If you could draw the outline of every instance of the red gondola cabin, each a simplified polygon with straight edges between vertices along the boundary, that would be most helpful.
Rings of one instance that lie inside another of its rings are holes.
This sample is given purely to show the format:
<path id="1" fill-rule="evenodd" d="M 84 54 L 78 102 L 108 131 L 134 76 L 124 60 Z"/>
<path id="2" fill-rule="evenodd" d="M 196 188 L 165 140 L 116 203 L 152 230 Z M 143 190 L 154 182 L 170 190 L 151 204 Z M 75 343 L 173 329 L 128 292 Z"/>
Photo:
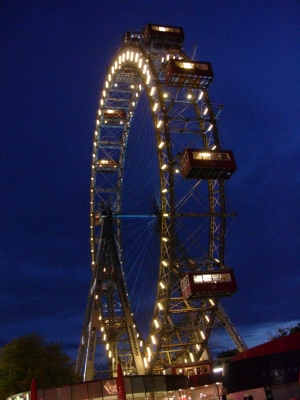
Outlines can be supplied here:
<path id="1" fill-rule="evenodd" d="M 185 299 L 197 297 L 219 297 L 230 296 L 237 291 L 237 287 L 235 278 L 234 273 L 232 269 L 226 269 L 222 270 L 201 271 L 190 273 L 186 273 L 181 280 L 181 287 L 184 300 Z"/>
<path id="2" fill-rule="evenodd" d="M 114 160 L 110 159 L 99 159 L 101 160 L 97 160 L 97 167 L 101 169 L 103 173 L 104 172 L 116 171 L 114 170 L 116 170 L 118 166 L 118 162 Z"/>
<path id="3" fill-rule="evenodd" d="M 201 361 L 190 363 L 175 364 L 171 365 L 165 370 L 165 374 L 170 375 L 168 374 L 177 375 L 185 375 L 191 377 L 189 376 L 211 373 L 213 368 L 213 363 L 207 360 L 205 361 Z"/>
<path id="4" fill-rule="evenodd" d="M 129 42 L 136 43 L 140 43 L 141 38 L 141 34 L 140 31 L 129 31 L 131 32 L 126 32 L 124 36 L 123 34 L 122 40 L 123 38 L 123 44 L 125 44 Z"/>
<path id="5" fill-rule="evenodd" d="M 144 30 L 143 37 L 143 41 L 146 46 L 150 46 L 151 44 L 154 48 L 177 49 L 181 49 L 184 39 L 184 33 L 182 27 L 166 26 L 162 26 L 154 24 L 147 24 Z"/>
<path id="6" fill-rule="evenodd" d="M 202 149 L 185 149 L 181 157 L 180 162 L 181 173 L 184 179 L 229 179 L 236 170 L 236 165 L 232 151 L 227 150 L 217 151 Z"/>
<path id="7" fill-rule="evenodd" d="M 104 124 L 115 125 L 123 124 L 125 120 L 126 116 L 126 114 L 124 110 L 120 109 L 108 109 L 104 111 Z"/>
<path id="8" fill-rule="evenodd" d="M 213 79 L 213 73 L 211 63 L 207 62 L 197 61 L 184 60 L 170 59 L 167 64 L 165 70 L 165 76 L 166 84 L 170 86 L 178 86 L 196 88 L 208 88 Z"/>

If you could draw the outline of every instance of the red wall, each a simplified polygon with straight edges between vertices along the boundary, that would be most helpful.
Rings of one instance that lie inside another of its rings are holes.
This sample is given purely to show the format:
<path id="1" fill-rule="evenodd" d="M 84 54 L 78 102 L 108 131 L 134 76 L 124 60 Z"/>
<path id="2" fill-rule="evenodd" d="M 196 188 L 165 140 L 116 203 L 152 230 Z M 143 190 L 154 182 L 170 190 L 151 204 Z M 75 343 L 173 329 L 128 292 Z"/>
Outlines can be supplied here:
<path id="1" fill-rule="evenodd" d="M 249 349 L 237 354 L 233 359 L 235 361 L 259 356 L 291 351 L 296 350 L 300 350 L 300 332 L 298 332 L 293 334 L 277 339 L 270 341 L 255 347 Z"/>

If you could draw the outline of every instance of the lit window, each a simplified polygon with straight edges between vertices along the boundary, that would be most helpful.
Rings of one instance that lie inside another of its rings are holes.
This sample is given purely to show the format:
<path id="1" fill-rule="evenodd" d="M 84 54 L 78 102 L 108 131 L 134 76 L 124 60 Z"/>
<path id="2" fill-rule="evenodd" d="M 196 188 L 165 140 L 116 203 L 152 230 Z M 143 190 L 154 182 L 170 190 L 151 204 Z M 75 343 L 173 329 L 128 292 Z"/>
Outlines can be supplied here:
<path id="1" fill-rule="evenodd" d="M 193 63 L 183 62 L 182 63 L 182 67 L 185 69 L 192 69 L 194 68 L 194 64 Z"/>

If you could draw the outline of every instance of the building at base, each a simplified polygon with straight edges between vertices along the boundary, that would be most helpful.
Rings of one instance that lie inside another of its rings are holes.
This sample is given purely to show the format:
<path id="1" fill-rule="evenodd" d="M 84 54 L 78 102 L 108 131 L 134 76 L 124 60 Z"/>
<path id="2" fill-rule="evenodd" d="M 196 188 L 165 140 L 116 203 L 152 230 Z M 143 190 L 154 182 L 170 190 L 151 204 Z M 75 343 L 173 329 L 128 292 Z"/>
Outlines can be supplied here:
<path id="1" fill-rule="evenodd" d="M 243 400 L 252 396 L 256 400 L 279 400 L 300 399 L 299 371 L 300 361 L 300 331 L 293 334 L 276 339 L 252 348 L 238 354 L 234 357 L 232 361 L 224 366 L 223 377 L 222 381 L 223 385 L 223 389 L 226 395 L 226 399 L 235 400 Z"/>

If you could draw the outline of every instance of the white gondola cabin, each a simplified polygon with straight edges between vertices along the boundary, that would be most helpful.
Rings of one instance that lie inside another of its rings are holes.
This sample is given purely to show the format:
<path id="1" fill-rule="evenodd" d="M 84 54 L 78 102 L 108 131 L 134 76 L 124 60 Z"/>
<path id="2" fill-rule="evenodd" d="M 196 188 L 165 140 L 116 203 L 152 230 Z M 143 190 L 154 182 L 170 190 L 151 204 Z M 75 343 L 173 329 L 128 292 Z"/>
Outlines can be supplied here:
<path id="1" fill-rule="evenodd" d="M 237 286 L 233 270 L 231 269 L 225 269 L 221 270 L 201 271 L 191 273 L 187 273 L 182 277 L 181 282 L 181 286 L 182 294 L 184 299 L 193 298 L 221 297 L 230 296 L 237 291 Z"/>
<path id="2" fill-rule="evenodd" d="M 236 165 L 232 151 L 227 150 L 217 151 L 202 149 L 185 149 L 181 156 L 180 161 L 181 175 L 186 179 L 229 179 L 236 170 Z"/>
<path id="3" fill-rule="evenodd" d="M 184 39 L 184 33 L 182 27 L 166 26 L 162 26 L 148 23 L 146 26 L 143 33 L 143 41 L 146 46 L 153 46 L 154 48 L 177 49 L 181 49 Z"/>
<path id="4" fill-rule="evenodd" d="M 213 79 L 213 73 L 211 63 L 207 62 L 198 61 L 184 60 L 170 59 L 167 64 L 165 68 L 165 76 L 166 84 L 170 86 L 178 86 L 196 88 L 208 88 Z"/>

